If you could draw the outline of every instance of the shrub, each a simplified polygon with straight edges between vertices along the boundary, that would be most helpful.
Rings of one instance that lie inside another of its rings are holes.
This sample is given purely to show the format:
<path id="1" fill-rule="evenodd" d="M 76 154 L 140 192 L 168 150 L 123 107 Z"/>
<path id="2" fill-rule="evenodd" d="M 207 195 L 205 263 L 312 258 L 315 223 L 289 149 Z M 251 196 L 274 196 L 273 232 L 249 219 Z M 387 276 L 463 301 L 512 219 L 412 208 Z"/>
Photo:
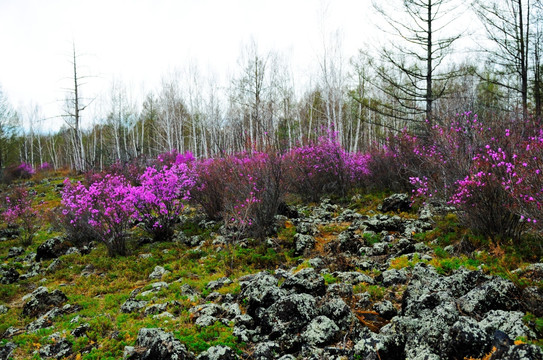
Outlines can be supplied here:
<path id="1" fill-rule="evenodd" d="M 5 210 L 2 215 L 7 224 L 11 226 L 18 227 L 20 230 L 20 236 L 22 245 L 26 247 L 30 245 L 39 226 L 41 218 L 38 212 L 32 208 L 32 197 L 27 189 L 23 187 L 16 187 L 13 191 L 11 195 L 5 198 Z"/>
<path id="2" fill-rule="evenodd" d="M 193 169 L 197 176 L 195 180 L 195 184 L 191 192 L 191 201 L 196 204 L 200 205 L 208 218 L 212 220 L 218 220 L 222 218 L 222 213 L 224 209 L 224 201 L 226 185 L 225 175 L 227 170 L 226 160 L 221 158 L 214 159 L 206 159 L 198 161 L 193 164 Z"/>
<path id="3" fill-rule="evenodd" d="M 316 143 L 295 148 L 285 155 L 286 185 L 289 191 L 296 193 L 311 201 L 318 201 L 324 194 L 335 194 L 343 198 L 351 188 L 364 182 L 365 178 L 369 173 L 368 164 L 370 157 L 364 154 L 348 154 L 333 137 L 328 138 L 322 137 Z"/>
<path id="4" fill-rule="evenodd" d="M 30 179 L 35 172 L 31 165 L 27 163 L 23 162 L 18 165 L 11 165 L 5 168 L 2 173 L 2 182 L 9 184 L 15 180 L 26 179 Z"/>
<path id="5" fill-rule="evenodd" d="M 422 140 L 406 133 L 399 136 L 410 140 L 411 147 L 410 151 L 395 154 L 402 160 L 402 165 L 411 176 L 410 181 L 413 186 L 414 198 L 420 197 L 424 199 L 435 197 L 446 200 L 460 210 L 460 220 L 476 232 L 497 239 L 511 238 L 518 239 L 528 224 L 537 229 L 541 220 L 540 213 L 543 196 L 543 183 L 540 179 L 541 167 L 540 159 L 543 140 L 538 124 L 516 120 L 502 121 L 497 129 L 480 123 L 476 115 L 466 113 L 461 115 L 448 127 L 436 125 L 431 128 L 429 136 Z M 411 168 L 410 162 L 418 165 Z"/>
<path id="6" fill-rule="evenodd" d="M 136 213 L 130 186 L 125 178 L 119 175 L 108 175 L 101 180 L 93 183 L 86 187 L 80 183 L 72 184 L 67 178 L 64 182 L 65 186 L 62 194 L 63 214 L 73 219 L 69 223 L 76 226 L 78 222 L 86 221 L 92 228 L 97 237 L 105 244 L 111 256 L 127 254 L 126 241 L 127 231 L 131 223 L 131 218 L 135 217 Z"/>
<path id="7" fill-rule="evenodd" d="M 145 230 L 150 233 L 155 241 L 170 241 L 174 233 L 174 225 L 179 221 L 179 217 L 184 207 L 183 200 L 188 200 L 190 195 L 190 191 L 195 184 L 194 176 L 189 170 L 186 164 L 173 164 L 171 167 L 165 166 L 160 170 L 150 167 L 140 176 L 139 181 L 142 184 L 131 189 L 134 203 L 138 213 L 136 218 L 143 222 Z"/>

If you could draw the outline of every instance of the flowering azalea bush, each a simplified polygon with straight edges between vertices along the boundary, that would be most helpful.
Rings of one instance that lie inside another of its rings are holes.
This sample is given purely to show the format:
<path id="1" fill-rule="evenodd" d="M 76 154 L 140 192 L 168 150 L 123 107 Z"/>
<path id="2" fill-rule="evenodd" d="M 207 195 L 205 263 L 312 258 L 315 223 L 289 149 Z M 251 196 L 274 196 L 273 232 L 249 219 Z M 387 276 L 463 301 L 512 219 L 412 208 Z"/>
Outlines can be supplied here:
<path id="1" fill-rule="evenodd" d="M 460 115 L 448 126 L 434 125 L 426 138 L 418 138 L 405 132 L 398 136 L 396 140 L 410 145 L 402 151 L 395 154 L 406 173 L 413 188 L 413 199 L 421 198 L 425 201 L 434 197 L 445 200 L 459 209 L 461 218 L 465 225 L 482 234 L 496 239 L 513 238 L 518 239 L 527 227 L 537 228 L 539 224 L 543 185 L 540 176 L 542 170 L 540 161 L 543 139 L 537 124 L 515 120 L 506 121 L 501 119 L 498 126 L 493 127 L 488 124 L 481 124 L 477 116 L 468 112 Z"/>
<path id="2" fill-rule="evenodd" d="M 126 241 L 127 232 L 131 225 L 131 221 L 137 215 L 131 190 L 131 186 L 125 178 L 119 175 L 108 174 L 103 179 L 93 183 L 87 187 L 79 182 L 73 184 L 66 178 L 62 198 L 62 203 L 64 207 L 63 214 L 72 218 L 71 223 L 76 224 L 82 219 L 88 223 L 99 240 L 105 244 L 111 256 L 127 254 Z"/>
<path id="3" fill-rule="evenodd" d="M 195 184 L 195 176 L 188 168 L 185 163 L 171 165 L 171 167 L 165 166 L 160 170 L 150 167 L 140 176 L 139 181 L 141 185 L 132 187 L 131 194 L 137 213 L 137 217 L 144 225 L 145 230 L 150 233 L 155 241 L 170 241 L 174 233 L 174 226 L 179 220 L 179 216 L 182 212 L 184 207 L 183 201 L 190 199 L 190 192 Z"/>
<path id="4" fill-rule="evenodd" d="M 241 153 L 222 158 L 200 160 L 194 164 L 194 170 L 197 174 L 196 185 L 191 193 L 192 202 L 199 204 L 210 218 L 224 220 L 226 225 L 237 229 L 251 236 L 260 237 L 264 236 L 272 226 L 280 202 L 284 193 L 284 187 L 282 183 L 282 158 L 274 153 L 253 152 L 255 153 Z"/>
<path id="5" fill-rule="evenodd" d="M 18 187 L 13 190 L 12 195 L 5 197 L 5 210 L 2 215 L 4 220 L 8 225 L 16 227 L 20 229 L 20 238 L 23 246 L 30 246 L 36 232 L 39 227 L 39 223 L 41 218 L 38 212 L 32 208 L 32 197 L 28 191 L 28 190 L 23 187 Z"/>
<path id="6" fill-rule="evenodd" d="M 317 201 L 322 195 L 332 193 L 344 196 L 353 186 L 362 184 L 369 173 L 368 163 L 371 158 L 366 154 L 351 154 L 345 151 L 334 138 L 321 137 L 318 142 L 310 145 L 295 148 L 285 155 L 286 169 L 286 181 L 289 190 L 311 201 Z"/>

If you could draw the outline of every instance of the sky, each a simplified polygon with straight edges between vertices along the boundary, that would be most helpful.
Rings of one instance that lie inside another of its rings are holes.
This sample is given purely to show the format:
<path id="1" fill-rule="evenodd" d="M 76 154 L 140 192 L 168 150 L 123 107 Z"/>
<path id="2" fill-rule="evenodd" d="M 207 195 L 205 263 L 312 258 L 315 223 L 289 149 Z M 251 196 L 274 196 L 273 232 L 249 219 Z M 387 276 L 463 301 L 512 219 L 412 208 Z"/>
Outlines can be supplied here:
<path id="1" fill-rule="evenodd" d="M 323 39 L 338 31 L 341 35 L 344 54 L 351 57 L 367 42 L 371 12 L 371 0 L 117 0 L 0 0 L 0 85 L 14 107 L 22 112 L 36 105 L 40 106 L 42 118 L 53 118 L 62 113 L 62 102 L 71 83 L 72 70 L 70 62 L 73 42 L 79 55 L 78 60 L 79 73 L 86 76 L 85 92 L 91 96 L 106 92 L 114 78 L 132 87 L 149 91 L 157 88 L 162 78 L 171 72 L 195 63 L 203 73 L 212 73 L 221 81 L 226 81 L 235 72 L 243 46 L 254 40 L 260 51 L 276 51 L 287 57 L 294 73 L 301 75 L 316 66 L 323 47 Z M 58 119 L 47 120 L 46 128 L 58 126 Z"/>

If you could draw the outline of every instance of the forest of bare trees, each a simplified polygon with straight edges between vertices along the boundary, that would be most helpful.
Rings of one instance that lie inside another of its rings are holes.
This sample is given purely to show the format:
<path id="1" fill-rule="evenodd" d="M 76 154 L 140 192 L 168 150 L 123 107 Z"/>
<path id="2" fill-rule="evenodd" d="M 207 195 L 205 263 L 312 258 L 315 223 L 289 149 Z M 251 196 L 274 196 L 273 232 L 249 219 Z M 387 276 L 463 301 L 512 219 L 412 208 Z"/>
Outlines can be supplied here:
<path id="1" fill-rule="evenodd" d="M 61 115 L 64 125 L 56 132 L 43 130 L 48 119 L 43 119 L 38 104 L 16 111 L 0 87 L 0 167 L 26 162 L 36 168 L 45 162 L 56 168 L 67 168 L 79 171 L 102 168 L 117 161 L 126 162 L 139 157 L 151 157 L 173 150 L 180 152 L 191 151 L 195 157 L 210 157 L 238 152 L 272 148 L 281 151 L 313 141 L 332 128 L 337 132 L 339 141 L 349 152 L 364 151 L 383 142 L 388 136 L 404 128 L 422 132 L 433 123 L 443 124 L 460 111 L 478 112 L 481 121 L 493 122 L 505 117 L 541 118 L 543 93 L 541 81 L 543 37 L 542 4 L 537 0 L 510 0 L 476 1 L 464 10 L 479 18 L 485 39 L 477 38 L 473 48 L 457 48 L 457 42 L 474 35 L 460 30 L 456 22 L 466 13 L 456 13 L 454 0 L 405 0 L 393 11 L 376 4 L 376 13 L 393 39 L 390 43 L 361 49 L 357 55 L 349 58 L 342 52 L 341 35 L 336 34 L 326 39 L 321 55 L 315 61 L 317 70 L 300 85 L 300 76 L 292 73 L 288 58 L 278 52 L 262 50 L 254 40 L 240 50 L 237 68 L 225 87 L 209 76 L 204 76 L 195 64 L 164 75 L 159 88 L 146 91 L 145 96 L 135 96 L 135 90 L 121 80 L 112 80 L 108 93 L 91 98 L 84 97 L 87 83 L 93 81 L 78 67 L 82 57 L 74 43 L 69 62 L 73 74 Z M 94 111 L 87 110 L 92 103 Z"/>

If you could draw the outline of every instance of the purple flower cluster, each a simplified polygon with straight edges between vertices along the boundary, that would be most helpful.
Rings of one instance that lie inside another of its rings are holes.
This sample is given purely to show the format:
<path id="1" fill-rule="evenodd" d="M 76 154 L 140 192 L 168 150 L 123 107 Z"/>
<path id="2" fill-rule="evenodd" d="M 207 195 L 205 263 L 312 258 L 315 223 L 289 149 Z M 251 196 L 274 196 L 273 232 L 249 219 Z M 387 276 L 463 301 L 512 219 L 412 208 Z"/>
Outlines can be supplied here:
<path id="1" fill-rule="evenodd" d="M 543 199 L 543 182 L 541 178 L 543 149 L 543 132 L 536 122 L 511 120 L 504 125 L 502 120 L 499 126 L 482 125 L 477 116 L 468 112 L 457 116 L 456 120 L 448 127 L 435 125 L 428 136 L 421 139 L 406 133 L 399 135 L 402 139 L 395 139 L 396 143 L 411 144 L 406 148 L 410 151 L 396 152 L 402 167 L 412 174 L 409 181 L 413 187 L 413 199 L 422 198 L 424 201 L 432 197 L 440 197 L 460 209 L 463 219 L 468 226 L 494 238 L 518 238 L 527 226 L 541 231 Z"/>
<path id="2" fill-rule="evenodd" d="M 32 206 L 32 197 L 26 189 L 22 187 L 16 187 L 12 193 L 12 195 L 5 198 L 5 209 L 2 215 L 4 220 L 8 225 L 16 227 L 21 230 L 21 241 L 24 246 L 31 245 L 32 241 L 41 219 L 38 212 Z"/>

